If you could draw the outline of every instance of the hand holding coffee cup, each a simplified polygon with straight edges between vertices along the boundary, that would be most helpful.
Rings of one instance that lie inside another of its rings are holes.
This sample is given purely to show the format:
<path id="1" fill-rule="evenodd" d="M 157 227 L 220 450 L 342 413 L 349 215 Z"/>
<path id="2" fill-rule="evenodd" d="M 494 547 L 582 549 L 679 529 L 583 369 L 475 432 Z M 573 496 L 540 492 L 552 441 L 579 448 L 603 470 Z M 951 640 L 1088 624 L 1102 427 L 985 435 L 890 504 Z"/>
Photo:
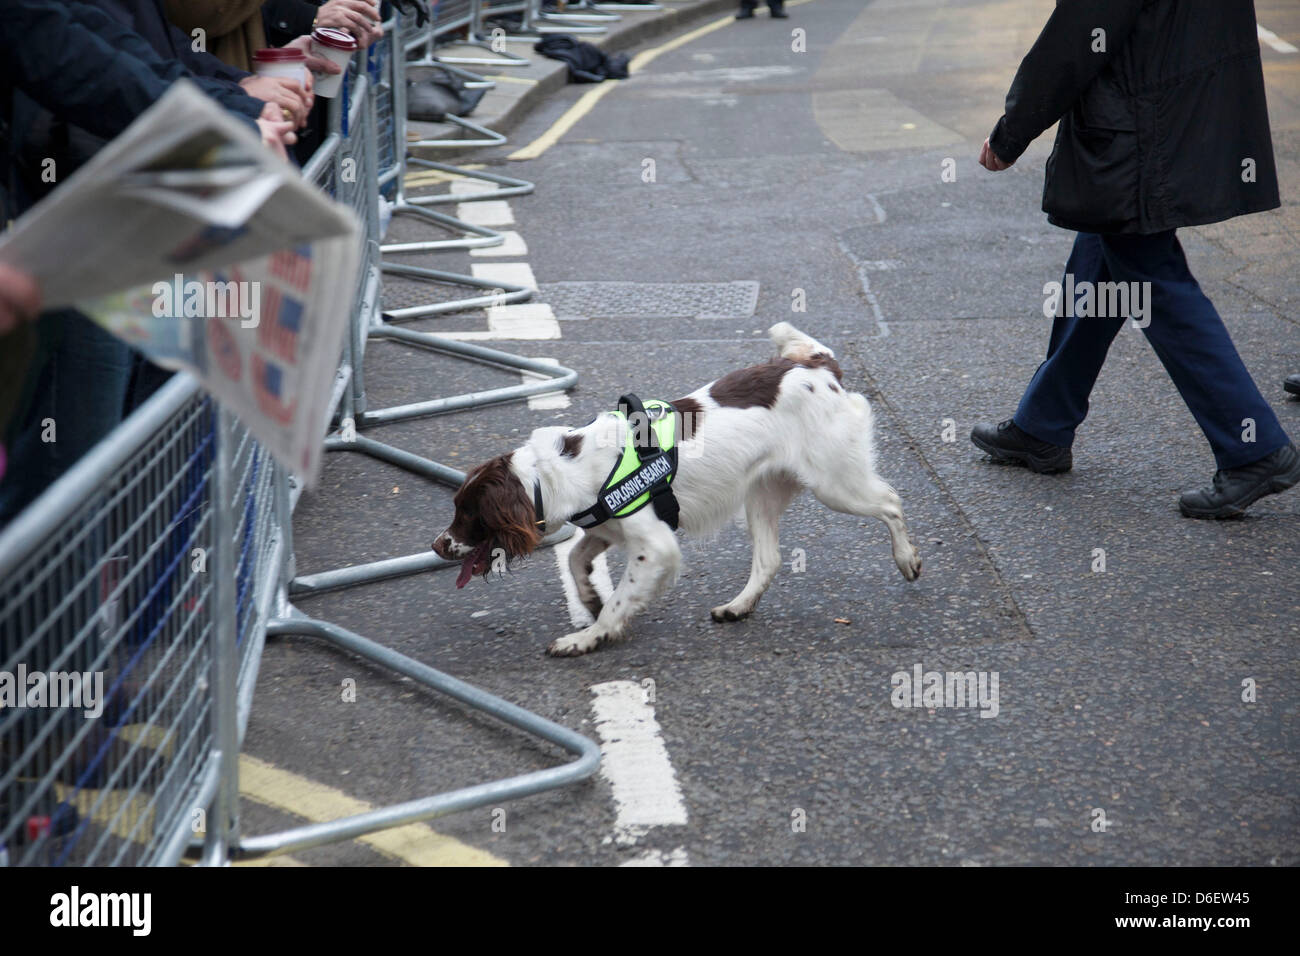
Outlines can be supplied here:
<path id="1" fill-rule="evenodd" d="M 377 4 L 367 0 L 329 0 L 319 8 L 315 23 L 316 27 L 329 27 L 350 33 L 357 41 L 360 48 L 365 48 L 382 38 L 381 16 Z"/>
<path id="2" fill-rule="evenodd" d="M 297 127 L 305 124 L 312 104 L 312 96 L 294 80 L 288 78 L 259 75 L 253 75 L 240 81 L 241 88 L 250 96 L 274 105 L 280 111 L 276 115 L 286 120 L 292 120 Z"/>
<path id="3" fill-rule="evenodd" d="M 352 35 L 342 30 L 328 27 L 317 27 L 311 35 L 311 51 L 318 58 L 328 61 L 335 69 L 322 69 L 315 73 L 316 93 L 322 97 L 333 98 L 337 96 L 342 85 L 348 64 L 358 48 L 358 42 Z"/>

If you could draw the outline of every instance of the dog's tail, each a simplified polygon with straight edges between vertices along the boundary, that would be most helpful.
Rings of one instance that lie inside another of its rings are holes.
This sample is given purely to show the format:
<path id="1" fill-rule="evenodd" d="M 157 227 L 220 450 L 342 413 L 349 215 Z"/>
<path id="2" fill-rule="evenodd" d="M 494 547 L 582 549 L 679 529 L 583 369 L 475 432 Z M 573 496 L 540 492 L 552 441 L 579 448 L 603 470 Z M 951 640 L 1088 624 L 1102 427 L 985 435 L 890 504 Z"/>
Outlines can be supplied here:
<path id="1" fill-rule="evenodd" d="M 839 367 L 832 350 L 787 322 L 783 321 L 772 326 L 769 330 L 769 337 L 777 348 L 780 357 L 810 367 L 828 366 L 835 374 L 837 378 L 841 377 Z"/>

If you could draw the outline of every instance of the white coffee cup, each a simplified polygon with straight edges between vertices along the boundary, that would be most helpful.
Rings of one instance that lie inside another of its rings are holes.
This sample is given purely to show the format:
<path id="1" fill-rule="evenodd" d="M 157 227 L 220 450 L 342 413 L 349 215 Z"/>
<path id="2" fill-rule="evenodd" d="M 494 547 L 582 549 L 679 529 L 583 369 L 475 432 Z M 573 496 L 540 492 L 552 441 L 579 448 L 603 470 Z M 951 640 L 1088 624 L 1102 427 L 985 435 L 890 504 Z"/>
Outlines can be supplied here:
<path id="1" fill-rule="evenodd" d="M 357 40 L 348 32 L 330 27 L 318 27 L 311 33 L 311 50 L 314 55 L 327 59 L 340 67 L 341 72 L 336 74 L 313 72 L 315 80 L 314 91 L 317 96 L 328 98 L 337 97 L 347 73 L 347 69 L 352 56 L 358 48 Z"/>

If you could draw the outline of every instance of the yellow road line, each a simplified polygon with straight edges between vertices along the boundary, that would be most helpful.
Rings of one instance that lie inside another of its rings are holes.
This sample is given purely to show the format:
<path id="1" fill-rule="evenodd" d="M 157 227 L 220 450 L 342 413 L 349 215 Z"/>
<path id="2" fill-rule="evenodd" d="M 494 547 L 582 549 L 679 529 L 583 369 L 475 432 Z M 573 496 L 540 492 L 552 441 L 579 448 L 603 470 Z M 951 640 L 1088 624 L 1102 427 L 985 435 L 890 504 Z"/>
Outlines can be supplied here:
<path id="1" fill-rule="evenodd" d="M 404 183 L 409 186 L 423 186 L 473 177 L 458 173 L 450 173 L 439 170 L 415 167 L 410 170 L 405 178 Z M 469 164 L 458 168 L 469 171 L 484 169 L 486 164 Z"/>
<path id="2" fill-rule="evenodd" d="M 377 809 L 339 790 L 281 769 L 248 755 L 240 755 L 240 792 L 242 797 L 314 822 L 324 822 Z M 507 861 L 448 836 L 437 833 L 425 824 L 417 823 L 380 831 L 356 838 L 378 852 L 407 864 L 421 866 L 508 866 Z"/>
<path id="3" fill-rule="evenodd" d="M 508 160 L 528 160 L 537 158 L 558 142 L 579 121 L 590 112 L 603 97 L 618 87 L 618 83 L 605 81 L 585 93 L 544 133 L 532 142 L 508 156 Z M 629 64 L 629 74 L 634 74 L 645 67 L 656 58 L 734 22 L 734 14 L 729 15 L 701 26 L 659 46 L 639 53 L 632 58 Z M 788 0 L 786 7 L 798 6 L 813 0 Z"/>

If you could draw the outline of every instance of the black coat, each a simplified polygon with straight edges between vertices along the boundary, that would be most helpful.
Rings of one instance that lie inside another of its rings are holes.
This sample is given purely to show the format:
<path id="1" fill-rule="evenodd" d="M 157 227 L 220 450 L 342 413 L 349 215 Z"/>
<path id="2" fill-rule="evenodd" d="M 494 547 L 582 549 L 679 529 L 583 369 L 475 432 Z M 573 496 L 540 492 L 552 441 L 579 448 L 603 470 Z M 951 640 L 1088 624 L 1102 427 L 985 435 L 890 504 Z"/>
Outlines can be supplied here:
<path id="1" fill-rule="evenodd" d="M 43 158 L 55 158 L 60 182 L 103 142 L 116 136 L 167 91 L 171 83 L 182 76 L 195 81 L 224 106 L 252 125 L 262 105 L 228 80 L 195 76 L 179 61 L 160 56 L 146 40 L 97 6 L 63 0 L 5 0 L 0 26 L 0 188 L 5 192 L 4 217 L 16 216 L 53 188 L 40 173 Z M 54 128 L 61 123 L 69 128 L 60 132 Z"/>
<path id="2" fill-rule="evenodd" d="M 1037 136 L 1059 119 L 1056 141 L 1047 165 L 1042 207 L 1053 224 L 1077 231 L 1145 234 L 1217 221 L 1278 207 L 1280 203 L 1252 0 L 1058 0 L 1056 9 L 1019 68 L 989 145 L 1004 162 L 1014 162 Z"/>

